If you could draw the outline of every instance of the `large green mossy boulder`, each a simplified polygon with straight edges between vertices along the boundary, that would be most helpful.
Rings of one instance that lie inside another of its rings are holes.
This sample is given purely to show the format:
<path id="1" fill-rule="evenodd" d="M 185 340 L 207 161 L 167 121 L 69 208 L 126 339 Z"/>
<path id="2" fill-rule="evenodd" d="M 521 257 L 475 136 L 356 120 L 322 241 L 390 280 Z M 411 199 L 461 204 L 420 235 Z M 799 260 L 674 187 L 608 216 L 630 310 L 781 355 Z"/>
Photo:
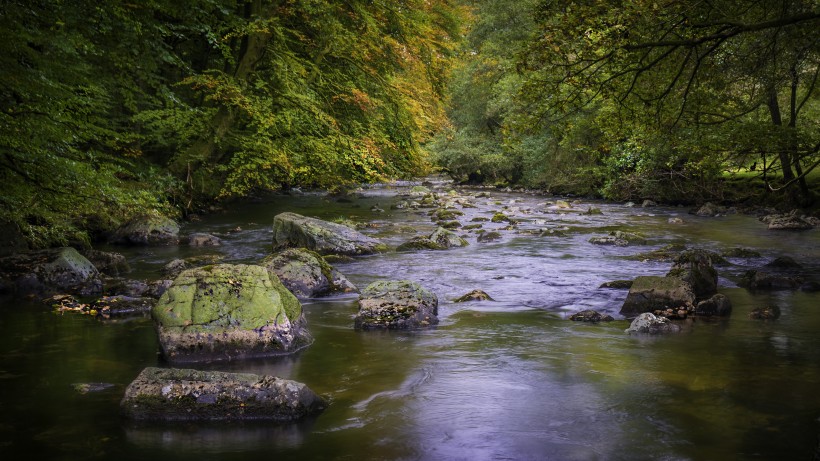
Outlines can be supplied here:
<path id="1" fill-rule="evenodd" d="M 681 307 L 689 309 L 695 301 L 695 295 L 690 284 L 676 277 L 639 276 L 634 281 L 620 311 L 621 315 L 631 318 L 643 313 L 670 308 L 676 308 Z"/>
<path id="2" fill-rule="evenodd" d="M 343 225 L 303 216 L 295 213 L 287 212 L 275 216 L 273 224 L 273 250 L 280 250 L 288 248 L 306 248 L 321 254 L 363 255 L 387 251 L 387 246 L 377 239 L 365 235 L 349 227 Z"/>
<path id="3" fill-rule="evenodd" d="M 238 420 L 262 420 L 282 422 L 293 422 L 322 411 L 327 407 L 327 403 L 304 384 L 272 376 L 243 373 L 148 367 L 144 369 L 127 388 L 120 404 L 123 413 L 129 418 L 140 421 L 215 421 Z"/>
<path id="4" fill-rule="evenodd" d="M 66 293 L 87 296 L 100 294 L 103 288 L 103 284 L 98 271 L 92 263 L 72 247 L 64 247 L 37 251 L 10 256 L 0 259 L 0 281 L 18 295 L 23 296 L 27 295 L 46 296 L 57 293 Z"/>
<path id="5" fill-rule="evenodd" d="M 267 257 L 260 263 L 270 272 L 277 276 L 284 286 L 298 298 L 309 298 L 328 295 L 335 293 L 351 293 L 359 290 L 342 274 L 315 252 L 302 248 L 293 248 Z"/>
<path id="6" fill-rule="evenodd" d="M 262 266 L 220 264 L 186 270 L 182 272 L 160 298 L 152 312 L 157 328 L 163 354 L 168 361 L 177 363 L 223 360 L 289 354 L 307 346 L 313 341 L 307 330 L 300 302 L 283 285 Z"/>
<path id="7" fill-rule="evenodd" d="M 359 311 L 355 319 L 355 329 L 376 329 L 409 330 L 426 328 L 438 324 L 438 300 L 435 294 L 423 288 L 417 283 L 405 280 L 381 281 L 370 284 L 361 292 L 359 300 Z"/>
<path id="8" fill-rule="evenodd" d="M 175 245 L 179 243 L 179 225 L 173 220 L 165 216 L 153 215 L 146 215 L 133 219 L 114 232 L 110 239 L 112 243 L 126 245 L 149 246 Z"/>

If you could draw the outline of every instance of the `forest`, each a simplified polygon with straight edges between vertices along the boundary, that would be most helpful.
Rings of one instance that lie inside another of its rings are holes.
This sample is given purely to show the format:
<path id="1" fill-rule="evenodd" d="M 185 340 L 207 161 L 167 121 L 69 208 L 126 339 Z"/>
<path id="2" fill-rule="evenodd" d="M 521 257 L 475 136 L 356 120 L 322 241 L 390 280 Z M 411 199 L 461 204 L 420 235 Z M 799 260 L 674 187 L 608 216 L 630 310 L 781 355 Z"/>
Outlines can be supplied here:
<path id="1" fill-rule="evenodd" d="M 623 200 L 649 199 L 669 204 L 724 203 L 812 209 L 816 206 L 820 159 L 820 4 L 814 0 L 631 0 L 611 1 L 531 0 L 507 1 L 472 0 L 140 0 L 8 0 L 0 3 L 0 224 L 21 234 L 30 248 L 70 244 L 86 245 L 138 215 L 163 215 L 179 219 L 215 204 L 295 187 L 339 189 L 358 184 L 443 172 L 459 183 L 531 188 L 547 192 Z"/>

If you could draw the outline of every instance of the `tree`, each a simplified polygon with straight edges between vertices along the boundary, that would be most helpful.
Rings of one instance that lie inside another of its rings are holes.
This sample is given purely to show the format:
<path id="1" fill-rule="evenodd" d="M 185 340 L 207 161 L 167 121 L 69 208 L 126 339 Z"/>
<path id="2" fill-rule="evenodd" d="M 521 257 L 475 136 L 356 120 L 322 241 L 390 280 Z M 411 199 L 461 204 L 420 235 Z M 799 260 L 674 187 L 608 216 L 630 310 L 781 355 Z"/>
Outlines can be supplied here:
<path id="1" fill-rule="evenodd" d="M 817 112 L 817 80 L 820 67 L 820 44 L 816 32 L 820 26 L 820 11 L 815 0 L 783 0 L 772 2 L 753 0 L 721 0 L 705 2 L 624 0 L 616 3 L 547 0 L 540 2 L 537 15 L 538 33 L 522 59 L 521 69 L 528 77 L 521 96 L 535 107 L 527 123 L 551 123 L 576 110 L 604 100 L 615 102 L 623 119 L 639 120 L 640 127 L 655 126 L 660 135 L 679 139 L 697 139 L 699 150 L 707 150 L 709 160 L 725 154 L 718 164 L 731 157 L 756 155 L 771 179 L 774 165 L 769 155 L 774 154 L 779 164 L 783 188 L 799 182 L 804 198 L 808 193 L 805 177 L 817 165 L 820 137 L 816 117 L 803 117 L 807 112 Z M 770 121 L 765 137 L 755 136 L 753 146 L 732 135 L 733 130 L 761 132 L 760 120 L 765 112 Z M 628 127 L 619 135 L 629 137 Z M 692 145 L 685 142 L 680 146 L 692 149 Z"/>

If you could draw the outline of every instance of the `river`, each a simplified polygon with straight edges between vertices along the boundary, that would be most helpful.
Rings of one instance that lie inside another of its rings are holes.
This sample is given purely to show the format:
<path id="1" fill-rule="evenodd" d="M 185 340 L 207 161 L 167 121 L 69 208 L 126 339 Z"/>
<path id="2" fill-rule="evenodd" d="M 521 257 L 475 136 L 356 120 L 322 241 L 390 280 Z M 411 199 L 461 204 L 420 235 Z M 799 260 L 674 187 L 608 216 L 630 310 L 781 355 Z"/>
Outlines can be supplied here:
<path id="1" fill-rule="evenodd" d="M 212 364 L 200 368 L 272 374 L 300 381 L 331 400 L 329 408 L 315 419 L 295 425 L 221 423 L 209 424 L 135 425 L 120 418 L 118 405 L 125 387 L 146 366 L 163 366 L 153 325 L 148 317 L 106 321 L 76 314 L 57 315 L 41 305 L 5 299 L 0 307 L 0 455 L 2 459 L 197 460 L 637 460 L 812 459 L 820 429 L 820 295 L 799 291 L 751 292 L 736 285 L 739 275 L 779 256 L 790 256 L 803 265 L 803 275 L 819 280 L 820 232 L 816 230 L 795 233 L 770 231 L 753 216 L 696 217 L 677 207 L 636 207 L 584 200 L 567 210 L 552 205 L 554 197 L 489 189 L 463 191 L 477 207 L 462 209 L 461 223 L 502 210 L 521 221 L 516 229 L 503 230 L 507 223 L 481 223 L 485 229 L 499 229 L 502 239 L 482 244 L 470 233 L 467 247 L 448 250 L 373 255 L 335 264 L 359 288 L 380 279 L 411 279 L 438 294 L 439 327 L 423 332 L 356 332 L 352 327 L 356 306 L 355 294 L 303 302 L 314 345 L 292 357 Z M 161 267 L 171 259 L 207 253 L 222 255 L 224 262 L 256 263 L 270 251 L 272 217 L 286 210 L 330 220 L 342 217 L 371 224 L 362 231 L 396 245 L 435 228 L 425 210 L 393 209 L 414 182 L 366 187 L 349 203 L 318 193 L 283 196 L 228 207 L 182 227 L 184 232 L 209 232 L 223 237 L 223 247 L 103 248 L 123 252 L 130 260 L 133 278 L 159 278 Z M 718 267 L 720 290 L 734 305 L 730 318 L 687 321 L 678 335 L 656 337 L 625 335 L 628 324 L 618 313 L 627 291 L 598 288 L 604 281 L 665 274 L 671 263 L 627 259 L 633 255 L 673 243 L 712 250 L 742 247 L 757 250 L 762 256 L 748 259 L 729 258 L 733 266 Z M 648 237 L 648 245 L 621 247 L 592 245 L 589 239 L 615 229 L 639 231 Z M 614 322 L 593 324 L 568 321 L 568 315 L 589 308 L 614 315 Z M 773 303 L 781 307 L 783 315 L 776 321 L 750 320 L 749 311 Z M 488 292 L 496 301 L 456 303 L 452 300 L 476 288 Z M 75 383 L 106 383 L 107 388 L 85 393 L 75 389 Z M 580 214 L 590 206 L 600 208 L 601 215 Z M 435 190 L 445 194 L 450 184 L 438 181 Z"/>

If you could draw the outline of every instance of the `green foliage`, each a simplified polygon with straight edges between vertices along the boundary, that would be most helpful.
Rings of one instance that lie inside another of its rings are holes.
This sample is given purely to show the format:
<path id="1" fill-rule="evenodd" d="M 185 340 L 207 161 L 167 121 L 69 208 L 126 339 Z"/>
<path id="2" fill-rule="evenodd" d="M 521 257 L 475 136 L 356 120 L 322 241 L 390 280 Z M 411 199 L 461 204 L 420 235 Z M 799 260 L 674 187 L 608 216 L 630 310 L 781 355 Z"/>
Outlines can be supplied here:
<path id="1" fill-rule="evenodd" d="M 0 198 L 0 220 L 13 222 L 24 231 L 32 246 L 85 242 L 120 225 L 134 214 L 152 211 L 173 216 L 205 201 L 294 185 L 333 185 L 417 174 L 428 166 L 421 146 L 444 122 L 442 88 L 461 21 L 461 10 L 446 0 L 365 1 L 293 0 L 162 0 L 124 3 L 116 1 L 9 0 L 0 4 L 0 179 L 4 184 Z"/>

